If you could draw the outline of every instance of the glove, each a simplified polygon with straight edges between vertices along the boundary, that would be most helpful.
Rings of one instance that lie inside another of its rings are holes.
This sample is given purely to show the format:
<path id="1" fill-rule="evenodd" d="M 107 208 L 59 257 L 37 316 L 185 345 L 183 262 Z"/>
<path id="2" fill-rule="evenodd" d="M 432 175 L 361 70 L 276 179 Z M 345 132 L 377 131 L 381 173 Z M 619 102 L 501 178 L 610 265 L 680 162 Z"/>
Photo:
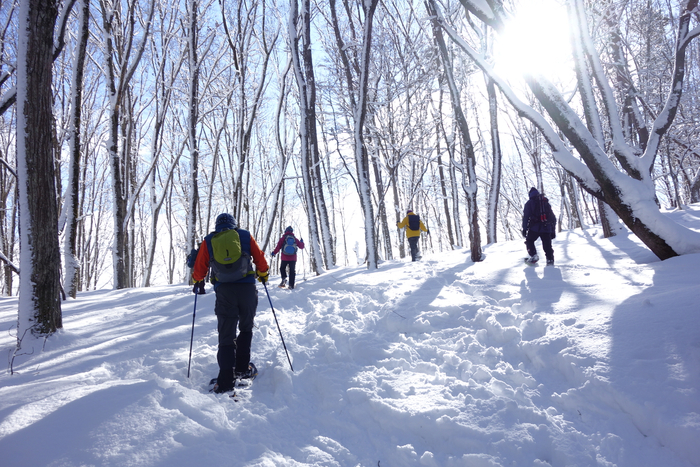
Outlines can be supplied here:
<path id="1" fill-rule="evenodd" d="M 195 294 L 205 294 L 205 285 L 204 281 L 199 281 L 194 283 L 193 292 Z"/>
<path id="2" fill-rule="evenodd" d="M 430 235 L 430 231 L 428 230 L 426 231 L 427 235 Z"/>
<path id="3" fill-rule="evenodd" d="M 553 231 L 551 234 L 551 238 L 554 239 L 556 238 L 556 231 Z"/>
<path id="4" fill-rule="evenodd" d="M 265 284 L 268 280 L 269 271 L 266 271 L 262 272 L 258 271 L 257 274 L 257 278 L 261 283 Z"/>
<path id="5" fill-rule="evenodd" d="M 271 253 L 271 257 L 274 257 L 275 256 L 275 252 L 274 251 Z"/>
<path id="6" fill-rule="evenodd" d="M 522 232 L 523 237 L 527 237 L 527 230 L 523 229 Z"/>

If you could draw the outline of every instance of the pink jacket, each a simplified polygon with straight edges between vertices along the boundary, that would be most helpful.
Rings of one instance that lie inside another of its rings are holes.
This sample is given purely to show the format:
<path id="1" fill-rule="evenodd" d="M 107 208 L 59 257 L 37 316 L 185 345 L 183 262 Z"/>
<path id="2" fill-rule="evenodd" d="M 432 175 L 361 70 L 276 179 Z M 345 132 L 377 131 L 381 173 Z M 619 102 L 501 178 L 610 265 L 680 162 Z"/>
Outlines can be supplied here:
<path id="1" fill-rule="evenodd" d="M 298 239 L 292 234 L 283 234 L 280 238 L 276 247 L 272 253 L 274 255 L 281 251 L 284 245 L 285 239 L 288 235 L 292 235 L 294 237 L 296 246 L 300 249 L 304 249 L 304 245 L 303 241 Z M 280 257 L 282 261 L 297 261 L 297 254 L 292 255 L 288 255 L 282 252 Z"/>

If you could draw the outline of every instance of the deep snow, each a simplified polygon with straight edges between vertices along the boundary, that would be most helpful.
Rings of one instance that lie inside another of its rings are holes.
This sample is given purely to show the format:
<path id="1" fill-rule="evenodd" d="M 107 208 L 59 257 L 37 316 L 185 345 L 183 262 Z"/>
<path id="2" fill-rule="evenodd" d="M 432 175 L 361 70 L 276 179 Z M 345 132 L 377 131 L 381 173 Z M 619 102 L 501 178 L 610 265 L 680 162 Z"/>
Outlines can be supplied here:
<path id="1" fill-rule="evenodd" d="M 295 291 L 278 289 L 273 277 L 269 292 L 296 371 L 291 372 L 264 289 L 261 285 L 252 356 L 261 372 L 252 389 L 240 391 L 240 401 L 206 393 L 207 381 L 217 373 L 215 356 L 217 339 L 213 289 L 198 299 L 191 379 L 186 378 L 194 298 L 188 285 L 82 293 L 64 304 L 64 330 L 47 340 L 44 351 L 15 358 L 11 376 L 9 363 L 15 338 L 17 298 L 0 298 L 0 347 L 8 357 L 7 369 L 0 377 L 0 465 L 5 466 L 364 466 L 700 466 L 700 254 L 688 255 L 660 262 L 631 235 L 604 240 L 597 228 L 560 233 L 555 241 L 556 267 L 522 265 L 524 246 L 521 241 L 487 245 L 485 262 L 473 264 L 466 250 L 424 255 L 423 262 L 388 261 L 373 273 L 362 267 L 342 268 L 299 282 Z M 667 214 L 700 231 L 700 206 Z"/>

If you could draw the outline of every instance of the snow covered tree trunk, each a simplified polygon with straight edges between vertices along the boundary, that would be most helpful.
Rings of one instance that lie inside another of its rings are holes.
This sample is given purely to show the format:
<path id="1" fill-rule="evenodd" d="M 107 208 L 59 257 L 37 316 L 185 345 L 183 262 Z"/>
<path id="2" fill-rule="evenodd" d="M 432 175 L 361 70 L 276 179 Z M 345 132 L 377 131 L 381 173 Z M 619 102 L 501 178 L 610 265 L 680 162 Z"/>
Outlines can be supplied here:
<path id="1" fill-rule="evenodd" d="M 386 212 L 385 199 L 384 195 L 385 191 L 377 155 L 372 158 L 372 166 L 375 177 L 375 182 L 379 196 L 378 205 L 379 216 L 377 220 L 380 227 L 382 238 L 382 242 L 384 245 L 385 259 L 389 260 L 393 259 L 392 249 L 392 245 Z"/>
<path id="2" fill-rule="evenodd" d="M 431 0 L 430 4 L 426 4 L 433 19 L 432 23 L 435 42 L 437 46 L 450 93 L 454 116 L 461 138 L 461 151 L 463 159 L 461 168 L 462 176 L 462 184 L 467 200 L 467 214 L 470 227 L 469 233 L 471 256 L 472 261 L 477 262 L 483 260 L 480 232 L 478 220 L 477 194 L 478 188 L 475 168 L 476 160 L 473 146 L 469 132 L 468 124 L 462 108 L 460 94 L 453 76 L 452 66 L 442 32 L 435 15 L 436 9 L 434 0 Z"/>
<path id="3" fill-rule="evenodd" d="M 17 165 L 20 212 L 20 288 L 18 312 L 17 351 L 32 352 L 31 338 L 48 336 L 63 326 L 60 298 L 60 252 L 57 228 L 58 222 L 52 130 L 53 120 L 52 72 L 54 28 L 57 16 L 57 3 L 53 0 L 29 0 L 20 2 L 17 68 Z"/>
<path id="4" fill-rule="evenodd" d="M 79 15 L 78 46 L 75 53 L 71 94 L 70 147 L 69 178 L 65 203 L 66 208 L 66 227 L 64 235 L 65 241 L 64 249 L 65 277 L 64 291 L 68 296 L 75 298 L 79 288 L 80 278 L 80 265 L 77 255 L 77 238 L 79 207 L 81 144 L 80 136 L 81 128 L 81 114 L 84 68 L 89 32 L 88 28 L 89 20 L 89 0 L 79 0 Z"/>
<path id="5" fill-rule="evenodd" d="M 353 149 L 356 167 L 357 186 L 364 223 L 366 254 L 366 261 L 369 269 L 378 269 L 378 261 L 377 238 L 374 222 L 374 211 L 372 202 L 368 151 L 364 139 L 365 123 L 367 116 L 367 95 L 369 83 L 369 64 L 371 48 L 373 19 L 378 0 L 367 0 L 362 3 L 362 8 L 364 15 L 364 23 L 362 27 L 362 40 L 359 46 L 360 54 L 359 60 L 351 61 L 348 55 L 347 45 L 342 35 L 337 13 L 335 0 L 331 0 L 329 4 L 331 9 L 332 23 L 336 41 L 337 50 L 343 65 L 343 70 L 348 88 L 348 96 L 353 119 Z M 358 75 L 354 78 L 353 71 Z M 349 12 L 347 4 L 345 10 Z"/>
<path id="6" fill-rule="evenodd" d="M 447 226 L 447 231 L 450 248 L 454 249 L 455 245 L 456 245 L 453 233 L 451 216 L 449 202 L 446 177 L 445 177 L 441 146 L 441 138 L 437 138 L 437 158 L 439 182 Z M 438 108 L 436 122 L 436 134 L 442 135 L 448 145 L 446 132 L 444 130 L 444 123 L 442 117 L 442 111 L 443 97 L 444 93 L 442 83 L 445 80 L 441 79 L 441 83 L 438 102 Z"/>
<path id="7" fill-rule="evenodd" d="M 118 147 L 119 131 L 119 98 L 117 90 L 117 78 L 115 73 L 113 33 L 113 24 L 114 10 L 112 6 L 101 1 L 103 22 L 104 58 L 106 63 L 104 68 L 107 81 L 106 85 L 109 93 L 109 131 L 106 144 L 112 176 L 112 194 L 114 234 L 112 251 L 113 271 L 113 288 L 118 289 L 126 288 L 126 272 L 124 260 L 126 245 L 124 222 L 126 218 L 126 201 L 124 192 L 123 173 Z"/>
<path id="8" fill-rule="evenodd" d="M 311 94 L 315 95 L 315 83 L 312 77 L 305 75 L 313 64 L 306 61 L 311 58 L 311 44 L 307 42 L 310 35 L 310 4 L 308 0 L 303 0 L 303 5 L 301 33 L 304 40 L 302 56 L 304 60 L 303 64 L 299 52 L 299 39 L 298 22 L 299 16 L 297 0 L 291 0 L 288 27 L 292 60 L 299 92 L 299 100 L 301 119 L 300 125 L 301 147 L 301 167 L 304 190 L 303 194 L 308 217 L 309 237 L 309 253 L 312 270 L 318 274 L 322 272 L 324 261 L 320 246 L 320 236 L 318 228 L 316 202 L 316 198 L 313 193 L 314 187 L 312 170 L 313 158 L 312 152 L 317 149 L 317 142 L 311 140 L 316 137 L 315 126 L 315 108 L 310 108 Z M 309 56 L 306 56 L 307 48 Z"/>
<path id="9" fill-rule="evenodd" d="M 454 223 L 455 239 L 456 245 L 460 247 L 464 245 L 461 216 L 460 211 L 460 200 L 458 184 L 457 166 L 455 162 L 455 151 L 454 142 L 455 138 L 451 137 L 447 142 L 448 153 L 450 154 L 450 176 L 452 199 L 452 207 Z"/>
<path id="10" fill-rule="evenodd" d="M 487 203 L 487 243 L 497 243 L 497 235 L 498 209 L 501 180 L 501 175 L 502 155 L 500 143 L 500 135 L 498 125 L 498 113 L 497 96 L 494 82 L 490 78 L 486 77 L 487 94 L 489 103 L 489 114 L 491 135 L 492 157 L 491 183 Z"/>
<path id="11" fill-rule="evenodd" d="M 305 105 L 307 129 L 307 140 L 311 165 L 309 173 L 316 209 L 317 219 L 320 229 L 320 237 L 325 268 L 330 270 L 335 264 L 335 254 L 330 224 L 330 219 L 322 186 L 321 163 L 319 155 L 319 147 L 316 120 L 316 81 L 314 69 L 312 50 L 311 19 L 311 5 L 310 0 L 303 0 L 302 24 L 303 44 L 302 53 L 307 95 L 307 101 Z"/>
<path id="12" fill-rule="evenodd" d="M 446 219 L 448 239 L 450 244 L 450 248 L 454 248 L 455 244 L 453 233 L 452 222 L 449 204 L 449 199 L 447 191 L 447 183 L 444 171 L 443 161 L 441 156 L 438 156 L 437 159 L 439 179 L 443 207 Z"/>
<path id="13" fill-rule="evenodd" d="M 364 0 L 363 5 L 363 11 L 365 15 L 365 20 L 363 26 L 363 38 L 360 61 L 360 66 L 357 89 L 357 98 L 356 105 L 353 109 L 354 133 L 354 149 L 361 204 L 364 217 L 365 231 L 365 239 L 367 255 L 367 269 L 377 269 L 379 258 L 377 246 L 377 237 L 374 222 L 374 209 L 372 203 L 369 164 L 369 154 L 364 139 L 364 129 L 367 113 L 369 78 L 369 66 L 371 50 L 373 21 L 378 0 Z"/>
<path id="14" fill-rule="evenodd" d="M 403 218 L 400 205 L 400 199 L 398 191 L 397 165 L 390 168 L 390 183 L 392 187 L 392 191 L 394 202 L 395 223 L 398 224 Z M 403 240 L 404 236 L 403 231 L 397 228 L 397 233 L 399 241 L 399 257 L 403 259 L 406 255 L 405 244 Z M 396 160 L 398 160 L 397 156 Z"/>
<path id="15" fill-rule="evenodd" d="M 197 127 L 199 116 L 199 62 L 197 50 L 198 42 L 198 0 L 190 0 L 189 7 L 188 48 L 189 58 L 189 92 L 188 136 L 190 155 L 190 182 L 189 186 L 186 239 L 186 254 L 195 246 L 197 213 L 199 205 L 199 192 L 198 188 L 199 168 L 199 154 L 197 138 Z M 191 270 L 186 273 L 185 281 L 190 281 L 191 275 Z"/>
<path id="16" fill-rule="evenodd" d="M 695 203 L 700 202 L 700 169 L 696 169 L 696 174 L 692 182 L 690 189 L 690 197 L 691 203 Z"/>

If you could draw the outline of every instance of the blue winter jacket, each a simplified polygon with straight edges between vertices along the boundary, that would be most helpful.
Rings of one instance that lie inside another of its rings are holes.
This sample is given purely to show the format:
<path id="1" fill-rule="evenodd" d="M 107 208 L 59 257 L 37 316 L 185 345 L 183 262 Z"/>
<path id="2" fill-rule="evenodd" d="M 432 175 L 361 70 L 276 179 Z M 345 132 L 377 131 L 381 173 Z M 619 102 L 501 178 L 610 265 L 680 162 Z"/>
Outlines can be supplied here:
<path id="1" fill-rule="evenodd" d="M 525 232 L 530 231 L 542 233 L 555 233 L 556 223 L 556 218 L 546 197 L 541 197 L 537 189 L 531 188 L 529 194 L 529 198 L 524 207 L 522 222 L 522 230 Z M 541 215 L 543 209 L 545 216 L 545 221 Z"/>

